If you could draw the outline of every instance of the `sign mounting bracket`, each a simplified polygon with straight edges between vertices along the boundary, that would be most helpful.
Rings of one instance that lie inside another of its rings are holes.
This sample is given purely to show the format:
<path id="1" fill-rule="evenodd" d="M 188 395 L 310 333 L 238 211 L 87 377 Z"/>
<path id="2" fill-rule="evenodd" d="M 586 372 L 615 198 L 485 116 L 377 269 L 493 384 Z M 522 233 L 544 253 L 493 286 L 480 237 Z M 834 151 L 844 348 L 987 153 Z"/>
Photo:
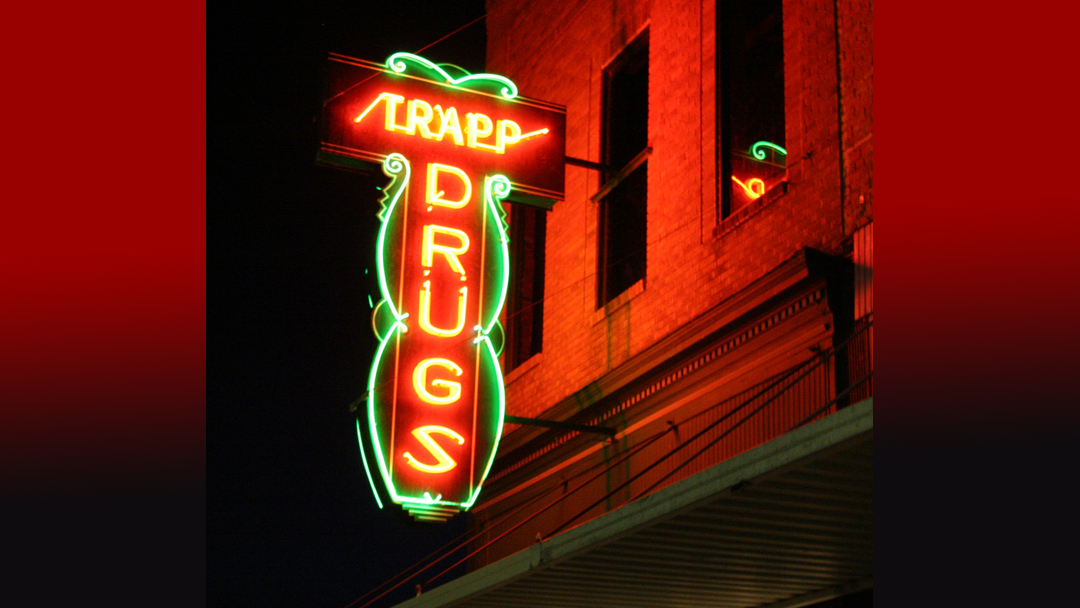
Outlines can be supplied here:
<path id="1" fill-rule="evenodd" d="M 508 423 L 536 426 L 602 434 L 613 438 L 617 433 L 616 429 L 600 426 L 583 425 L 564 422 L 546 420 L 506 415 L 504 421 Z"/>

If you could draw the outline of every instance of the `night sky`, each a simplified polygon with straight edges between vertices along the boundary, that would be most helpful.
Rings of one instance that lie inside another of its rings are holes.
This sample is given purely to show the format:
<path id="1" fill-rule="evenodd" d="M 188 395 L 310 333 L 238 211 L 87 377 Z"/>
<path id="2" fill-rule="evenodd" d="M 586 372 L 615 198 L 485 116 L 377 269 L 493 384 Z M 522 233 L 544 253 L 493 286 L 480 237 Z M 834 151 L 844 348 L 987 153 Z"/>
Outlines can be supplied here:
<path id="1" fill-rule="evenodd" d="M 398 1 L 383 3 L 285 3 L 269 10 L 264 2 L 207 6 L 207 295 L 207 598 L 209 606 L 344 606 L 464 532 L 464 516 L 438 527 L 418 527 L 390 509 L 378 511 L 359 460 L 353 416 L 347 408 L 363 391 L 375 344 L 367 298 L 378 294 L 373 278 L 378 190 L 387 179 L 366 177 L 314 165 L 320 97 L 319 72 L 329 51 L 380 62 L 397 50 L 414 52 L 483 15 L 483 1 L 439 3 Z M 432 61 L 455 63 L 473 72 L 484 71 L 485 24 L 482 20 L 422 53 Z M 375 605 L 388 606 L 416 594 L 412 583 Z"/>

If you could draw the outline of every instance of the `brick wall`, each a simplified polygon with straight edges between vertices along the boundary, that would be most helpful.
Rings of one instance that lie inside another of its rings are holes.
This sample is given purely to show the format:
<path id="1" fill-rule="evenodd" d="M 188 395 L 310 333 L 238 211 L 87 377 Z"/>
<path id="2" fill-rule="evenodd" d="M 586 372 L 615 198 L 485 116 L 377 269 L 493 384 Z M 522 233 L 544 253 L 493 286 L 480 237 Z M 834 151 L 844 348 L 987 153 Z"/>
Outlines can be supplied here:
<path id="1" fill-rule="evenodd" d="M 580 391 L 583 406 L 600 396 L 583 389 L 606 372 L 740 290 L 805 247 L 840 255 L 845 237 L 872 218 L 872 24 L 868 0 L 785 0 L 784 7 L 786 129 L 789 189 L 785 195 L 767 197 L 717 224 L 716 214 L 715 6 L 698 0 L 524 2 L 520 0 L 488 0 L 488 71 L 512 77 L 524 95 L 567 106 L 567 156 L 599 162 L 603 69 L 639 31 L 650 28 L 650 137 L 647 274 L 645 281 L 601 311 L 596 309 L 597 206 L 589 200 L 601 185 L 598 172 L 568 165 L 565 199 L 548 214 L 543 354 L 507 377 L 507 406 L 512 415 L 538 417 L 557 401 Z"/>
<path id="2" fill-rule="evenodd" d="M 841 0 L 837 4 L 840 51 L 842 125 L 844 161 L 845 230 L 850 233 L 872 221 L 873 215 L 873 55 L 872 51 L 873 27 L 872 3 L 861 0 Z"/>

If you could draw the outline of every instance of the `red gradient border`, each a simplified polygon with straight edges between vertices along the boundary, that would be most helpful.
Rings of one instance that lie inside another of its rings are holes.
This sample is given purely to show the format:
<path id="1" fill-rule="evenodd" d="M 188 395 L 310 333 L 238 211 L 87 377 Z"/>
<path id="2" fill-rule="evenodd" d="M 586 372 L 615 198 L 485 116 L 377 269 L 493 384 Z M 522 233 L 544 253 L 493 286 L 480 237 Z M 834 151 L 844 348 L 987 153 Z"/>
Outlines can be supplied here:
<path id="1" fill-rule="evenodd" d="M 6 82 L 19 84 L 3 96 L 7 146 L 3 214 L 0 226 L 0 290 L 4 323 L 0 343 L 4 421 L 0 426 L 0 464 L 6 479 L 40 480 L 52 477 L 129 475 L 132 470 L 153 469 L 155 474 L 201 480 L 205 472 L 206 252 L 206 12 L 203 3 L 182 5 L 118 4 L 66 4 L 62 9 L 13 7 L 6 19 L 23 31 L 19 41 L 5 40 Z"/>
<path id="2" fill-rule="evenodd" d="M 885 399 L 877 410 L 880 434 L 898 442 L 990 433 L 1013 440 L 1033 434 L 1056 434 L 1080 418 L 1074 394 L 1065 387 L 1076 356 L 1070 353 L 1080 336 L 1080 319 L 1074 312 L 1077 300 L 1075 229 L 1080 211 L 1066 175 L 1073 162 L 1061 159 L 1079 132 L 1066 58 L 1072 53 L 1072 19 L 1039 11 L 996 12 L 927 4 L 917 7 L 879 6 L 875 14 L 875 195 L 878 216 L 876 270 L 879 308 L 875 312 L 880 378 L 874 379 Z M 933 45 L 906 44 L 911 40 L 933 40 Z M 999 44 L 999 32 L 1008 32 L 1007 42 Z"/>

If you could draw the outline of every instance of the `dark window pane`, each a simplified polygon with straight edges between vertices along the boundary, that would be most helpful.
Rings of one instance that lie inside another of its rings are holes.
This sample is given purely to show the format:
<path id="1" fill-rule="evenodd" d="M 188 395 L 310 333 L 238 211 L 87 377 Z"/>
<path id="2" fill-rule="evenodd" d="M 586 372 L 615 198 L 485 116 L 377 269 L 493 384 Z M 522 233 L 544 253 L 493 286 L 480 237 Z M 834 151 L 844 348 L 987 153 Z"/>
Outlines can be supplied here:
<path id="1" fill-rule="evenodd" d="M 721 3 L 718 13 L 721 47 L 718 65 L 720 88 L 721 174 L 722 216 L 726 217 L 755 200 L 782 180 L 786 174 L 785 131 L 783 34 L 781 0 L 761 0 L 750 2 L 728 0 Z"/>
<path id="2" fill-rule="evenodd" d="M 544 265 L 546 230 L 546 211 L 521 205 L 514 205 L 511 211 L 510 226 L 511 274 L 507 304 L 507 323 L 506 372 L 510 371 L 534 355 L 542 352 L 544 281 Z"/>
<path id="3" fill-rule="evenodd" d="M 648 145 L 648 88 L 649 84 L 648 61 L 648 37 L 647 32 L 632 43 L 612 65 L 613 71 L 609 71 L 607 81 L 606 118 L 607 164 L 616 169 L 622 168 Z"/>
<path id="4" fill-rule="evenodd" d="M 647 183 L 647 163 L 643 163 L 607 196 L 602 209 L 603 215 L 605 251 L 604 268 L 605 296 L 602 303 L 606 303 L 644 277 L 646 269 Z"/>
<path id="5" fill-rule="evenodd" d="M 603 306 L 638 281 L 645 278 L 646 264 L 647 163 L 642 163 L 616 184 L 600 204 L 600 214 L 597 293 L 598 306 Z M 647 31 L 632 41 L 605 72 L 604 113 L 604 161 L 612 170 L 604 176 L 609 185 L 648 147 L 649 41 Z"/>

